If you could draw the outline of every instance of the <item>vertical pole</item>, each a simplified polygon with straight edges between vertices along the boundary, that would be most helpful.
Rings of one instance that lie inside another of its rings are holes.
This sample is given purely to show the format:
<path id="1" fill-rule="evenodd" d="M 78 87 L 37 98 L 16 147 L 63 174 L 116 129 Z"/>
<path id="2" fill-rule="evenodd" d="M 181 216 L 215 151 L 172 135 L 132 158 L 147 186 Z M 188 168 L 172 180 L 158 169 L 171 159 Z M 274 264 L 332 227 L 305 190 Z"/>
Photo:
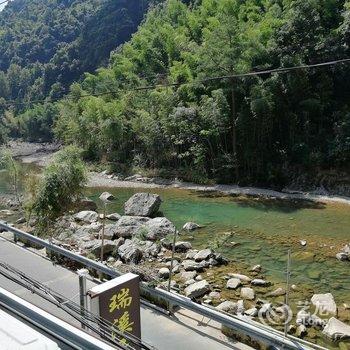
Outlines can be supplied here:
<path id="1" fill-rule="evenodd" d="M 85 315 L 84 313 L 87 308 L 87 287 L 86 278 L 89 273 L 90 272 L 86 269 L 80 269 L 79 271 L 78 269 L 79 283 L 79 294 L 80 300 L 81 316 L 84 317 Z M 82 328 L 84 329 L 85 328 L 84 324 L 82 324 Z"/>
<path id="2" fill-rule="evenodd" d="M 176 240 L 177 230 L 175 230 L 173 238 L 172 252 L 171 261 L 169 277 L 168 286 L 168 290 L 170 293 L 171 289 L 171 285 L 173 270 L 174 259 L 175 253 L 175 248 Z"/>
<path id="3" fill-rule="evenodd" d="M 104 257 L 104 245 L 105 229 L 106 212 L 106 207 L 107 205 L 105 201 L 104 203 L 103 220 L 102 232 L 101 243 L 101 254 L 100 259 L 102 264 L 103 263 Z"/>
<path id="4" fill-rule="evenodd" d="M 288 308 L 286 309 L 289 310 L 289 302 L 290 284 L 290 277 L 291 271 L 290 273 L 291 267 L 291 249 L 288 250 L 287 263 L 286 284 L 286 289 L 285 304 Z M 289 336 L 288 335 L 288 323 L 286 322 L 285 321 L 284 332 L 285 337 Z"/>

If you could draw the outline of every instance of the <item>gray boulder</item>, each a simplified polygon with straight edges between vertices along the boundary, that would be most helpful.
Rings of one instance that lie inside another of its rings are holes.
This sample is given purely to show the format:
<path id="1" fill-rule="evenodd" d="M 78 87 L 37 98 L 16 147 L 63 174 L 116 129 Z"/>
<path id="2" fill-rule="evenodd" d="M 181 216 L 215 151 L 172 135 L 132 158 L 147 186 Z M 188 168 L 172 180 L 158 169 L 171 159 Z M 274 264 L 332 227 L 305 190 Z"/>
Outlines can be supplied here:
<path id="1" fill-rule="evenodd" d="M 126 240 L 125 243 L 118 248 L 118 254 L 123 262 L 137 264 L 142 260 L 143 254 L 139 247 L 130 240 Z"/>
<path id="2" fill-rule="evenodd" d="M 226 287 L 229 289 L 237 289 L 241 284 L 241 280 L 240 280 L 236 278 L 232 278 L 228 280 L 227 283 Z"/>
<path id="3" fill-rule="evenodd" d="M 149 221 L 149 218 L 142 217 L 138 216 L 122 216 L 115 225 L 115 232 L 117 237 L 131 238 L 137 234 L 142 226 Z"/>
<path id="4" fill-rule="evenodd" d="M 113 240 L 114 239 L 118 236 L 117 234 L 117 230 L 116 225 L 110 224 L 106 225 L 105 224 L 104 234 L 104 238 L 107 239 Z M 103 229 L 101 229 L 99 233 L 99 237 L 103 237 L 102 236 Z"/>
<path id="5" fill-rule="evenodd" d="M 248 276 L 240 274 L 234 273 L 229 273 L 228 275 L 233 278 L 237 278 L 241 280 L 243 282 L 250 282 L 251 280 L 252 279 L 248 277 Z"/>
<path id="6" fill-rule="evenodd" d="M 159 209 L 161 203 L 161 199 L 159 195 L 155 194 L 145 193 L 136 193 L 125 203 L 124 208 L 126 215 L 137 216 L 149 217 L 157 213 Z"/>
<path id="7" fill-rule="evenodd" d="M 270 283 L 262 279 L 255 279 L 251 281 L 251 284 L 255 286 L 268 286 Z"/>
<path id="8" fill-rule="evenodd" d="M 76 207 L 79 211 L 80 210 L 96 211 L 98 208 L 96 203 L 92 200 L 88 198 L 82 198 L 76 203 Z"/>
<path id="9" fill-rule="evenodd" d="M 203 268 L 200 264 L 195 262 L 196 261 L 190 260 L 185 260 L 182 262 L 182 266 L 183 266 L 185 271 L 201 271 Z"/>
<path id="10" fill-rule="evenodd" d="M 312 298 L 311 299 L 312 304 L 316 306 L 321 312 L 327 312 L 325 313 L 336 315 L 337 313 L 337 306 L 334 299 L 333 295 L 331 293 L 327 293 L 325 294 L 314 294 Z"/>
<path id="11" fill-rule="evenodd" d="M 235 303 L 231 301 L 225 301 L 221 303 L 216 307 L 216 308 L 221 311 L 234 314 L 237 310 L 237 303 Z"/>
<path id="12" fill-rule="evenodd" d="M 210 287 L 208 282 L 205 280 L 201 280 L 203 281 L 196 282 L 192 284 L 185 288 L 185 294 L 187 297 L 192 299 L 201 297 L 210 291 Z"/>
<path id="13" fill-rule="evenodd" d="M 169 278 L 170 272 L 168 268 L 165 267 L 160 269 L 159 268 L 158 275 L 161 279 L 165 279 Z"/>
<path id="14" fill-rule="evenodd" d="M 94 239 L 83 243 L 81 244 L 81 248 L 93 254 L 97 257 L 99 257 L 101 253 L 102 240 L 98 239 Z M 104 255 L 106 255 L 114 253 L 118 248 L 114 241 L 108 240 L 104 240 L 103 249 Z"/>
<path id="15" fill-rule="evenodd" d="M 75 219 L 78 221 L 81 221 L 87 223 L 92 223 L 98 221 L 99 216 L 97 212 L 93 211 L 81 211 L 75 215 Z"/>
<path id="16" fill-rule="evenodd" d="M 212 250 L 210 249 L 203 249 L 205 250 L 201 250 L 194 256 L 194 260 L 197 262 L 200 262 L 204 260 L 208 260 L 210 258 L 214 256 L 214 254 Z"/>
<path id="17" fill-rule="evenodd" d="M 111 193 L 107 192 L 103 192 L 99 197 L 100 200 L 104 202 L 106 202 L 114 200 L 115 198 Z"/>
<path id="18" fill-rule="evenodd" d="M 176 229 L 173 223 L 166 218 L 164 217 L 156 217 L 158 218 L 151 219 L 144 224 L 142 228 L 146 231 L 145 232 L 146 239 L 151 240 L 158 240 L 165 237 L 169 235 L 173 235 L 175 233 Z"/>
<path id="19" fill-rule="evenodd" d="M 175 251 L 178 252 L 186 252 L 191 249 L 192 249 L 192 244 L 190 242 L 180 241 L 175 243 Z"/>
<path id="20" fill-rule="evenodd" d="M 197 272 L 195 271 L 186 271 L 181 273 L 180 278 L 185 281 L 193 279 L 197 276 Z"/>
<path id="21" fill-rule="evenodd" d="M 118 221 L 121 217 L 121 215 L 117 213 L 113 213 L 108 215 L 105 217 L 109 220 L 114 221 Z"/>
<path id="22" fill-rule="evenodd" d="M 254 300 L 255 298 L 255 293 L 253 289 L 251 288 L 242 288 L 241 291 L 241 297 L 246 300 Z"/>
<path id="23" fill-rule="evenodd" d="M 191 231 L 195 230 L 200 228 L 201 226 L 193 222 L 187 222 L 183 227 L 184 230 Z"/>
<path id="24" fill-rule="evenodd" d="M 334 317 L 333 317 L 329 319 L 329 320 L 323 331 L 323 334 L 334 341 L 336 341 L 346 339 L 350 339 L 350 326 L 340 321 Z"/>

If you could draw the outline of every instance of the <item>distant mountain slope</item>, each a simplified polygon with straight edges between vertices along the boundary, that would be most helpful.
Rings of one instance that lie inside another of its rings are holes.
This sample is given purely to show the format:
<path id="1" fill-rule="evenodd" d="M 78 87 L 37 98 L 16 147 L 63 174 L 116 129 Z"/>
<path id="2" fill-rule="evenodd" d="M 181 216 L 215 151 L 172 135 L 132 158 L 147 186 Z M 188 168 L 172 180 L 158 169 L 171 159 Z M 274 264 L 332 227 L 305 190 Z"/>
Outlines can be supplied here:
<path id="1" fill-rule="evenodd" d="M 70 84 L 79 78 L 83 72 L 91 72 L 108 60 L 111 51 L 129 39 L 136 30 L 141 21 L 150 1 L 129 0 L 13 0 L 0 14 L 0 71 L 0 97 L 7 99 L 30 99 L 44 97 L 51 94 L 56 97 L 62 95 Z"/>

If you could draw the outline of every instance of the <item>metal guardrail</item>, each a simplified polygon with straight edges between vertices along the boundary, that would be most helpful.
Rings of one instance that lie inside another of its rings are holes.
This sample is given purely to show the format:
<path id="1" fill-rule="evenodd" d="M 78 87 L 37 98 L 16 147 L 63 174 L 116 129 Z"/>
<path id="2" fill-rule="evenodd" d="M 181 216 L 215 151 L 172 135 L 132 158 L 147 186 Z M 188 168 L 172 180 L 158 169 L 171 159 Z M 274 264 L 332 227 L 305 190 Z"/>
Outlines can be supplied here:
<path id="1" fill-rule="evenodd" d="M 0 287 L 0 306 L 12 313 L 17 315 L 29 322 L 29 323 L 42 330 L 44 333 L 49 334 L 63 343 L 74 349 L 81 350 L 81 349 L 92 350 L 111 350 L 116 349 L 116 346 L 112 346 L 73 326 L 48 313 L 20 298 Z"/>
<path id="2" fill-rule="evenodd" d="M 164 300 L 172 304 L 177 305 L 201 315 L 209 318 L 234 330 L 242 333 L 257 341 L 260 341 L 275 349 L 299 350 L 301 349 L 310 350 L 314 349 L 327 350 L 326 348 L 316 345 L 292 336 L 286 337 L 283 333 L 272 328 L 246 318 L 242 317 L 227 315 L 221 312 L 194 302 L 188 298 L 176 293 L 169 292 L 159 288 L 154 289 L 141 282 L 140 287 L 142 291 L 156 297 Z M 113 278 L 123 274 L 110 268 L 103 264 L 92 260 L 72 252 L 42 239 L 10 226 L 0 221 L 0 228 L 10 232 L 21 238 L 46 248 L 51 251 L 77 262 Z"/>

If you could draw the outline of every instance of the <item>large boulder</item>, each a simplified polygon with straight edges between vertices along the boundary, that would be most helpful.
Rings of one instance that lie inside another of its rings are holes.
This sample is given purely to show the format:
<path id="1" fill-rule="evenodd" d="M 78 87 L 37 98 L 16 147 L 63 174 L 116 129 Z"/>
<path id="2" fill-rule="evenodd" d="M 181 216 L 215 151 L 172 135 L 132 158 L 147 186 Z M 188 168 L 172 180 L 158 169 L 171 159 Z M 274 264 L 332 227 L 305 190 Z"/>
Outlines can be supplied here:
<path id="1" fill-rule="evenodd" d="M 145 223 L 141 229 L 142 230 L 144 230 L 145 236 L 146 239 L 154 241 L 165 237 L 169 235 L 173 235 L 176 231 L 176 229 L 173 223 L 166 218 L 164 217 L 156 217 L 158 218 L 151 219 Z"/>
<path id="2" fill-rule="evenodd" d="M 93 254 L 97 257 L 99 257 L 101 253 L 102 240 L 98 239 L 94 239 L 96 240 L 92 240 L 82 243 L 81 246 L 82 249 L 88 251 L 88 252 Z M 109 255 L 107 254 L 115 253 L 118 247 L 117 247 L 116 243 L 110 240 L 104 240 L 103 249 L 104 255 Z"/>
<path id="3" fill-rule="evenodd" d="M 143 217 L 137 216 L 122 216 L 115 225 L 115 233 L 117 237 L 119 237 L 130 238 L 134 236 L 138 233 L 140 228 L 150 220 L 151 219 Z"/>
<path id="4" fill-rule="evenodd" d="M 75 217 L 76 220 L 79 221 L 87 223 L 92 223 L 98 221 L 99 216 L 97 212 L 93 211 L 85 210 L 87 211 L 82 211 L 76 214 Z"/>
<path id="5" fill-rule="evenodd" d="M 126 263 L 130 263 L 137 264 L 142 260 L 143 254 L 140 248 L 134 242 L 130 240 L 126 240 L 125 243 L 118 248 L 118 253 L 122 261 Z"/>
<path id="6" fill-rule="evenodd" d="M 161 203 L 161 199 L 159 195 L 155 194 L 145 193 L 137 193 L 131 197 L 124 205 L 125 215 L 137 216 L 150 217 L 158 212 Z"/>
<path id="7" fill-rule="evenodd" d="M 190 285 L 186 288 L 185 289 L 185 294 L 187 297 L 192 299 L 200 297 L 204 295 L 210 291 L 210 287 L 208 282 L 205 280 L 201 280 L 203 281 L 196 282 Z"/>
<path id="8" fill-rule="evenodd" d="M 314 294 L 312 298 L 311 299 L 312 304 L 315 305 L 320 312 L 336 315 L 337 313 L 337 306 L 334 299 L 333 295 L 331 293 L 327 293 L 325 294 Z"/>
<path id="9" fill-rule="evenodd" d="M 346 339 L 350 339 L 350 326 L 344 323 L 333 317 L 329 319 L 329 320 L 323 331 L 323 335 L 324 334 L 329 338 L 335 341 L 340 340 Z"/>

